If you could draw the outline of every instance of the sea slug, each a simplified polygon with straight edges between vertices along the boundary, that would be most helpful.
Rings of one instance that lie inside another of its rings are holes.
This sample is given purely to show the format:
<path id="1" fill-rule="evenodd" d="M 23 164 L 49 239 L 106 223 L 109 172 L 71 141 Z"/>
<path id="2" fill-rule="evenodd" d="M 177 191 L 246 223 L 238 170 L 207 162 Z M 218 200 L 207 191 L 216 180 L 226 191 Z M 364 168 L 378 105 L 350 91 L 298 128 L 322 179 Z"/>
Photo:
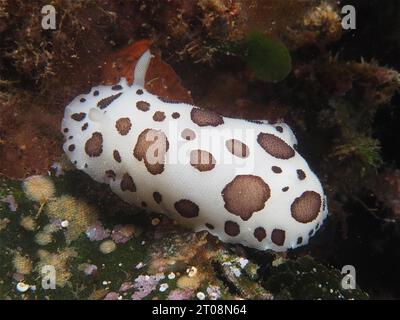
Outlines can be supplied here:
<path id="1" fill-rule="evenodd" d="M 327 215 L 327 201 L 320 182 L 307 163 L 296 150 L 297 141 L 291 129 L 284 123 L 270 124 L 266 121 L 252 121 L 223 117 L 209 110 L 182 103 L 166 102 L 146 91 L 144 87 L 147 68 L 152 57 L 150 51 L 146 51 L 139 59 L 134 72 L 134 83 L 130 86 L 124 77 L 115 85 L 93 87 L 88 94 L 79 95 L 66 107 L 61 129 L 65 137 L 64 150 L 76 167 L 90 175 L 96 181 L 109 184 L 112 190 L 127 202 L 149 211 L 165 214 L 196 231 L 207 230 L 225 243 L 238 243 L 261 250 L 270 249 L 281 251 L 307 244 L 309 239 L 321 226 Z"/>

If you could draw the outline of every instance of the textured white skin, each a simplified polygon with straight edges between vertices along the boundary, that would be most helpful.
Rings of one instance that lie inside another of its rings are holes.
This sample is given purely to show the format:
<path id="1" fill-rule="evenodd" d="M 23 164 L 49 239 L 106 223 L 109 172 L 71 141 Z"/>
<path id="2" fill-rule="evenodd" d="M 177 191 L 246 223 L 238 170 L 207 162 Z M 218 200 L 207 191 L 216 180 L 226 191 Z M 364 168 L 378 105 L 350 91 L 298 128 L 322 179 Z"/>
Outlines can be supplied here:
<path id="1" fill-rule="evenodd" d="M 147 211 L 165 214 L 176 220 L 181 224 L 197 231 L 207 230 L 224 242 L 237 243 L 261 250 L 270 249 L 281 251 L 307 244 L 310 232 L 314 233 L 322 224 L 327 215 L 326 199 L 321 184 L 306 162 L 296 151 L 294 157 L 286 160 L 276 158 L 267 153 L 255 140 L 260 132 L 272 134 L 280 138 L 293 147 L 297 141 L 291 129 L 284 123 L 272 125 L 265 121 L 261 124 L 253 123 L 242 119 L 223 118 L 224 124 L 214 127 L 200 127 L 191 120 L 190 113 L 194 106 L 186 104 L 167 103 L 146 91 L 143 86 L 146 70 L 152 55 L 147 51 L 138 62 L 135 71 L 135 82 L 131 87 L 123 77 L 119 84 L 124 88 L 119 91 L 113 91 L 110 86 L 98 86 L 91 89 L 90 93 L 78 96 L 66 107 L 62 127 L 70 130 L 65 134 L 64 150 L 76 167 L 90 175 L 96 181 L 109 184 L 112 190 L 124 200 L 139 207 L 144 200 L 147 204 Z M 246 221 L 226 210 L 221 192 L 238 174 L 243 175 L 247 174 L 261 177 L 269 186 L 271 195 L 262 210 L 254 213 L 250 219 Z M 132 154 L 140 133 L 147 128 L 163 131 L 167 136 L 169 144 L 164 170 L 161 174 L 154 175 L 148 172 L 143 162 L 136 159 Z M 316 219 L 308 223 L 300 223 L 291 216 L 291 203 L 306 191 L 314 191 L 321 195 L 321 209 Z M 214 141 L 222 140 L 217 137 L 225 130 L 225 139 L 238 138 L 250 148 L 250 156 L 245 159 L 234 157 L 223 144 L 201 147 L 203 134 L 215 137 Z M 201 172 L 189 164 L 189 152 L 196 149 L 202 149 L 211 152 L 217 160 L 215 168 L 211 171 Z M 198 205 L 200 209 L 198 217 L 193 218 L 184 218 L 175 210 L 174 203 L 182 199 L 189 199 Z M 85 143 L 91 137 L 93 132 L 101 132 L 103 137 L 103 151 L 99 157 L 89 157 L 85 152 Z M 114 127 L 118 118 L 129 118 L 133 126 L 127 136 L 121 136 Z M 129 173 L 137 188 L 136 192 L 122 191 L 120 185 L 123 173 Z M 227 220 L 237 222 L 240 227 L 240 235 L 233 237 L 225 233 L 224 224 Z M 283 246 L 278 246 L 271 241 L 271 234 L 274 228 L 285 230 L 285 240 Z M 120 92 L 124 93 L 102 111 L 96 106 L 98 101 Z M 196 132 L 196 139 L 189 141 L 183 139 L 180 134 L 186 127 Z M 254 229 L 261 226 L 266 230 L 267 237 L 260 242 L 254 237 Z M 142 100 L 150 103 L 150 109 L 147 113 L 136 109 L 136 102 Z M 166 119 L 161 122 L 153 121 L 153 115 L 155 111 L 165 112 Z M 72 114 L 82 112 L 88 114 L 82 122 L 70 119 Z M 177 148 L 184 148 L 184 163 L 175 160 Z M 118 149 L 122 159 L 120 164 L 113 159 L 113 149 Z M 298 180 L 296 169 L 302 169 L 308 177 L 304 180 Z M 155 190 L 162 195 L 162 201 L 159 205 L 152 197 Z M 113 170 L 116 174 L 115 181 L 105 175 L 105 170 Z M 271 171 L 271 166 L 279 166 L 283 171 L 280 175 Z M 214 225 L 214 230 L 206 229 L 205 222 Z M 179 119 L 172 119 L 173 112 L 179 112 Z M 87 122 L 89 127 L 83 132 L 81 126 Z M 67 149 L 72 143 L 76 146 L 72 152 Z M 275 129 L 277 125 L 283 128 L 282 134 Z M 303 238 L 302 244 L 297 244 L 298 236 Z M 144 90 L 142 96 L 136 93 L 138 89 Z M 281 191 L 285 186 L 290 186 L 287 192 Z M 99 92 L 99 96 L 92 96 L 95 90 Z M 249 135 L 241 134 L 244 130 L 248 130 Z M 80 102 L 80 98 L 86 98 L 85 102 Z"/>

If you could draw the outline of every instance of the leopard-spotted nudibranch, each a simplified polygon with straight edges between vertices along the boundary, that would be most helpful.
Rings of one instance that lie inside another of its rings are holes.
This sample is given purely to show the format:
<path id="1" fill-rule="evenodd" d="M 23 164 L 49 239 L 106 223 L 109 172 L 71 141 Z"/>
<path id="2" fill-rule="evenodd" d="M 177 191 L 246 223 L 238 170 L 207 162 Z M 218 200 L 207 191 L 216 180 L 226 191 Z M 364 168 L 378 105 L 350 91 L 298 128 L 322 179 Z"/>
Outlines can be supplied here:
<path id="1" fill-rule="evenodd" d="M 166 214 L 185 226 L 192 228 L 196 231 L 207 230 L 224 242 L 237 243 L 262 250 L 269 249 L 281 251 L 307 244 L 309 239 L 320 227 L 327 215 L 327 203 L 321 184 L 306 162 L 295 149 L 296 139 L 290 128 L 283 123 L 270 124 L 266 121 L 249 121 L 223 117 L 213 112 L 183 103 L 167 103 L 144 89 L 146 71 L 152 56 L 148 50 L 141 57 L 135 67 L 133 84 L 129 85 L 124 77 L 117 85 L 93 87 L 88 94 L 79 95 L 66 107 L 62 127 L 65 138 L 64 150 L 76 167 L 90 175 L 96 181 L 109 184 L 112 190 L 124 200 L 148 211 Z"/>

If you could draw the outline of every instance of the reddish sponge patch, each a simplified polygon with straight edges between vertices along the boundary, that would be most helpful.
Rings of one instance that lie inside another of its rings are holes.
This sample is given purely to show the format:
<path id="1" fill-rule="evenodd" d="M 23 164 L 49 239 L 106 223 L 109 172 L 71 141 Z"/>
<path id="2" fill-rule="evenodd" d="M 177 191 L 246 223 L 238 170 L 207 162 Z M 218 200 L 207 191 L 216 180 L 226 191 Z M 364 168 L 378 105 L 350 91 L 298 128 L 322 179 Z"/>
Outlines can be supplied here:
<path id="1" fill-rule="evenodd" d="M 301 223 L 307 223 L 311 222 L 316 219 L 319 213 L 321 206 L 321 196 L 317 193 L 313 191 L 306 191 L 299 197 L 295 199 L 291 206 L 291 214 L 293 218 L 297 221 Z"/>
<path id="2" fill-rule="evenodd" d="M 283 159 L 289 159 L 295 156 L 295 152 L 292 147 L 291 147 L 284 141 L 278 137 L 272 134 L 264 133 L 260 133 L 257 138 L 257 141 L 262 148 L 271 155 L 276 158 Z"/>
<path id="3" fill-rule="evenodd" d="M 160 55 L 152 51 L 153 56 L 146 74 L 146 78 L 145 89 L 153 94 L 170 100 L 184 102 L 191 104 L 193 103 L 189 92 L 182 86 L 179 78 L 171 66 L 162 61 Z M 151 44 L 150 40 L 137 41 L 126 47 L 118 51 L 109 57 L 102 69 L 103 71 L 102 78 L 105 84 L 111 85 L 119 82 L 122 77 L 126 78 L 129 84 L 133 83 L 135 64 L 145 51 L 150 48 Z"/>
<path id="4" fill-rule="evenodd" d="M 263 209 L 267 200 L 270 198 L 270 188 L 261 177 L 250 175 L 238 175 L 230 183 L 226 185 L 222 192 L 222 195 L 225 203 L 225 207 L 229 212 L 242 218 L 245 222 L 251 218 L 252 214 Z"/>
<path id="5" fill-rule="evenodd" d="M 182 217 L 187 218 L 193 218 L 197 217 L 199 213 L 199 209 L 198 205 L 191 201 L 186 199 L 182 199 L 175 203 L 174 206 L 177 211 Z"/>

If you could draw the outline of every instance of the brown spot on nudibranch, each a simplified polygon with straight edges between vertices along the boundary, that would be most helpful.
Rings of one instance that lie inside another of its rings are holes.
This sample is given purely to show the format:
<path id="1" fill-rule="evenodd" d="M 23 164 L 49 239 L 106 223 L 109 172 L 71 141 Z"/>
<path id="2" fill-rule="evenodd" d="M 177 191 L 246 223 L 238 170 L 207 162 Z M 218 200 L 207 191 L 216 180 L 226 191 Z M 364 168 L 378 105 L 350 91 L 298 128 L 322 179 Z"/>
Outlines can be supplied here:
<path id="1" fill-rule="evenodd" d="M 96 89 L 93 93 L 93 96 L 98 96 L 99 95 L 99 91 L 97 90 Z"/>
<path id="2" fill-rule="evenodd" d="M 300 169 L 299 169 L 295 172 L 297 172 L 298 179 L 300 180 L 304 180 L 306 177 L 306 175 L 304 171 Z"/>
<path id="3" fill-rule="evenodd" d="M 122 178 L 121 183 L 120 181 L 120 186 L 122 191 L 127 191 L 136 192 L 136 186 L 131 176 L 127 173 L 125 173 Z"/>
<path id="4" fill-rule="evenodd" d="M 264 239 L 266 238 L 266 232 L 264 228 L 262 227 L 257 227 L 254 231 L 254 237 L 260 242 Z"/>
<path id="5" fill-rule="evenodd" d="M 278 137 L 272 134 L 264 133 L 260 133 L 257 138 L 257 141 L 262 148 L 268 153 L 274 157 L 281 159 L 289 159 L 295 156 L 295 152 L 292 147 L 291 147 L 284 141 Z"/>
<path id="6" fill-rule="evenodd" d="M 174 206 L 178 213 L 183 217 L 188 218 L 192 218 L 197 217 L 199 212 L 199 208 L 198 205 L 191 201 L 186 199 L 182 199 L 177 202 L 175 202 Z"/>
<path id="7" fill-rule="evenodd" d="M 154 175 L 162 173 L 164 169 L 165 156 L 169 148 L 169 143 L 165 133 L 160 130 L 146 129 L 139 136 L 133 152 L 135 158 L 140 161 L 144 160 L 145 165 L 147 169 L 150 173 Z"/>
<path id="8" fill-rule="evenodd" d="M 245 221 L 251 218 L 252 214 L 263 209 L 267 200 L 270 198 L 270 189 L 263 179 L 257 176 L 251 175 L 238 175 L 230 183 L 226 185 L 222 192 L 223 199 L 225 203 L 226 210 L 233 214 L 241 217 Z"/>
<path id="9" fill-rule="evenodd" d="M 191 120 L 196 124 L 202 127 L 205 126 L 211 126 L 215 127 L 220 125 L 224 123 L 224 121 L 222 117 L 216 113 L 212 111 L 198 108 L 193 108 L 191 111 Z"/>
<path id="10" fill-rule="evenodd" d="M 172 118 L 174 119 L 178 119 L 180 116 L 181 115 L 177 112 L 173 112 L 172 114 Z"/>
<path id="11" fill-rule="evenodd" d="M 282 189 L 283 192 L 287 192 L 289 189 L 289 187 L 287 186 L 283 188 Z"/>
<path id="12" fill-rule="evenodd" d="M 291 206 L 291 214 L 293 218 L 297 221 L 301 223 L 308 223 L 316 219 L 319 213 L 321 206 L 321 196 L 317 193 L 313 191 L 306 191 L 299 197 L 295 199 Z"/>
<path id="13" fill-rule="evenodd" d="M 114 150 L 113 153 L 113 157 L 115 160 L 116 161 L 119 163 L 121 163 L 121 157 L 119 152 L 117 151 L 119 150 Z"/>
<path id="14" fill-rule="evenodd" d="M 202 150 L 192 150 L 190 154 L 190 164 L 195 168 L 201 172 L 208 171 L 214 169 L 216 162 L 216 161 L 212 154 L 206 151 Z"/>
<path id="15" fill-rule="evenodd" d="M 149 111 L 150 107 L 150 104 L 148 102 L 142 101 L 138 101 L 136 104 L 137 109 L 139 109 L 141 111 L 145 112 Z"/>
<path id="16" fill-rule="evenodd" d="M 85 98 L 81 98 L 80 101 L 82 103 L 86 102 L 86 99 Z"/>
<path id="17" fill-rule="evenodd" d="M 81 130 L 84 131 L 88 128 L 88 123 L 87 122 L 82 126 Z"/>
<path id="18" fill-rule="evenodd" d="M 226 221 L 224 226 L 224 230 L 226 234 L 233 237 L 239 235 L 240 231 L 240 227 L 236 222 L 230 221 Z"/>
<path id="19" fill-rule="evenodd" d="M 208 229 L 213 230 L 215 228 L 214 225 L 213 225 L 209 223 L 205 223 L 205 225 Z"/>
<path id="20" fill-rule="evenodd" d="M 71 144 L 68 148 L 69 151 L 72 152 L 75 150 L 75 145 L 73 144 Z"/>
<path id="21" fill-rule="evenodd" d="M 157 122 L 161 122 L 165 120 L 166 117 L 164 112 L 158 111 L 156 111 L 153 116 L 153 120 Z"/>
<path id="22" fill-rule="evenodd" d="M 153 194 L 153 198 L 157 204 L 160 204 L 162 201 L 162 195 L 158 192 L 154 192 Z"/>
<path id="23" fill-rule="evenodd" d="M 115 126 L 120 135 L 122 135 L 124 136 L 128 134 L 132 126 L 131 122 L 129 118 L 119 118 L 121 119 L 117 120 Z"/>
<path id="24" fill-rule="evenodd" d="M 194 140 L 196 137 L 196 135 L 194 131 L 190 129 L 187 128 L 183 130 L 181 134 L 181 137 L 186 140 L 191 141 L 189 140 Z"/>
<path id="25" fill-rule="evenodd" d="M 102 143 L 103 145 L 103 138 L 101 133 L 99 132 L 95 132 L 91 135 L 93 136 L 87 140 L 85 144 L 85 150 L 86 154 L 90 157 L 96 157 L 100 156 L 103 150 Z"/>
<path id="26" fill-rule="evenodd" d="M 121 90 L 124 88 L 120 85 L 115 85 L 111 87 L 112 90 L 117 91 Z"/>
<path id="27" fill-rule="evenodd" d="M 69 129 L 68 128 L 64 128 L 63 132 L 66 133 L 68 133 Z"/>
<path id="28" fill-rule="evenodd" d="M 138 89 L 136 92 L 136 94 L 141 95 L 144 93 L 142 89 Z"/>
<path id="29" fill-rule="evenodd" d="M 272 166 L 272 168 L 271 168 L 274 173 L 278 174 L 282 173 L 282 169 L 280 167 L 276 166 Z"/>
<path id="30" fill-rule="evenodd" d="M 256 120 L 246 119 L 246 121 L 251 123 L 258 124 L 263 124 L 265 123 L 259 120 Z"/>
<path id="31" fill-rule="evenodd" d="M 84 112 L 80 113 L 75 113 L 71 115 L 71 118 L 76 121 L 81 121 L 86 117 L 86 113 L 82 113 Z"/>
<path id="32" fill-rule="evenodd" d="M 283 132 L 283 128 L 280 126 L 276 126 L 275 128 L 278 132 L 282 133 Z"/>
<path id="33" fill-rule="evenodd" d="M 240 141 L 235 139 L 229 139 L 231 140 L 227 140 L 225 144 L 229 152 L 238 157 L 243 158 L 247 158 L 249 155 L 249 149 L 247 145 Z"/>
<path id="34" fill-rule="evenodd" d="M 285 231 L 280 229 L 275 229 L 272 231 L 271 238 L 272 242 L 276 245 L 279 246 L 283 246 L 285 239 Z"/>
<path id="35" fill-rule="evenodd" d="M 97 103 L 97 105 L 100 109 L 104 109 L 108 107 L 111 103 L 122 95 L 122 92 L 102 99 Z"/>

